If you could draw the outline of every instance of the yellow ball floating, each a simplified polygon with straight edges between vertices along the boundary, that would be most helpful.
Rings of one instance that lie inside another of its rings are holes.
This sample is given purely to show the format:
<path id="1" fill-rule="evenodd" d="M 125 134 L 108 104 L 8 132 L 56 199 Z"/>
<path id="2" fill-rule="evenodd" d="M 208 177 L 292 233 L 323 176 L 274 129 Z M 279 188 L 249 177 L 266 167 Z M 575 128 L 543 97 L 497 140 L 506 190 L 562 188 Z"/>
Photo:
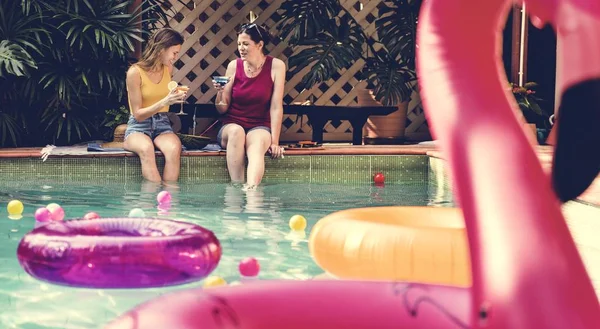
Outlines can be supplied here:
<path id="1" fill-rule="evenodd" d="M 24 210 L 24 207 L 21 201 L 17 200 L 12 200 L 8 203 L 7 208 L 8 214 L 12 216 L 17 216 L 22 214 Z"/>
<path id="2" fill-rule="evenodd" d="M 295 215 L 290 218 L 289 222 L 289 226 L 292 230 L 296 231 L 300 231 L 304 230 L 307 226 L 307 222 L 305 218 L 301 215 Z"/>
<path id="3" fill-rule="evenodd" d="M 221 286 L 227 285 L 227 284 L 226 280 L 221 277 L 217 276 L 211 276 L 206 278 L 203 284 L 203 287 L 206 288 Z"/>

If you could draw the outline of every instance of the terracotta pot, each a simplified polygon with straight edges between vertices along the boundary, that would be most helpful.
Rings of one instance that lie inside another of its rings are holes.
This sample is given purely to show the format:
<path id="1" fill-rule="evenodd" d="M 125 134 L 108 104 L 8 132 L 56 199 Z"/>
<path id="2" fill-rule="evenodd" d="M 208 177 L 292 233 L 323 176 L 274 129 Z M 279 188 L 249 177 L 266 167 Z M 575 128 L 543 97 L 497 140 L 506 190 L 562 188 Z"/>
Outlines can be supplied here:
<path id="1" fill-rule="evenodd" d="M 363 139 L 365 144 L 402 144 L 405 138 L 405 130 L 408 105 L 408 101 L 398 104 L 398 110 L 391 113 L 385 116 L 370 116 L 365 125 L 363 131 Z"/>
<path id="2" fill-rule="evenodd" d="M 364 144 L 402 144 L 405 138 L 405 129 L 408 105 L 408 100 L 398 105 L 398 110 L 384 116 L 379 116 L 371 115 L 368 119 L 363 128 L 363 138 Z M 374 98 L 372 89 L 357 89 L 357 100 L 359 106 L 384 106 Z"/>
<path id="3" fill-rule="evenodd" d="M 357 101 L 359 106 L 383 106 L 381 103 L 376 100 L 373 94 L 373 91 L 369 89 L 359 88 L 358 87 L 356 91 L 357 97 Z"/>

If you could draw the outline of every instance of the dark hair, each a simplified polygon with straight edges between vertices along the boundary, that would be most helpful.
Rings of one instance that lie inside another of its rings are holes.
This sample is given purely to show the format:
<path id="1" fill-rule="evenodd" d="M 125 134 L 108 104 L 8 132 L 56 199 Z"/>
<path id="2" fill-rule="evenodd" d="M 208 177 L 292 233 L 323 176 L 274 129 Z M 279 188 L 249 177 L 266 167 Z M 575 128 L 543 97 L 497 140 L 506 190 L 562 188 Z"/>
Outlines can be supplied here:
<path id="1" fill-rule="evenodd" d="M 178 32 L 170 28 L 161 28 L 151 36 L 146 46 L 140 59 L 136 64 L 143 68 L 144 70 L 148 70 L 154 67 L 159 59 L 160 52 L 173 46 L 182 45 L 184 41 L 184 37 Z"/>
<path id="2" fill-rule="evenodd" d="M 266 46 L 270 41 L 272 37 L 268 30 L 261 26 L 257 24 L 253 23 L 247 23 L 241 25 L 238 31 L 238 35 L 244 33 L 250 36 L 251 40 L 258 44 L 262 40 L 264 44 L 263 49 L 263 53 L 266 53 Z"/>

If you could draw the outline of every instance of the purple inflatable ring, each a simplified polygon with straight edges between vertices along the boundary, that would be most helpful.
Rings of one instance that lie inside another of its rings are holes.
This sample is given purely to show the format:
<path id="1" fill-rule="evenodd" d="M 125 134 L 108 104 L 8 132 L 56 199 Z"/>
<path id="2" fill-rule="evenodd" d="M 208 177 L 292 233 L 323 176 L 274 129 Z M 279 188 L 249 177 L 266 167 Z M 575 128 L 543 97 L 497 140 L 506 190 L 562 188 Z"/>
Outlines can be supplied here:
<path id="1" fill-rule="evenodd" d="M 160 287 L 187 283 L 205 278 L 216 268 L 220 260 L 222 252 L 220 244 L 214 233 L 202 227 L 189 223 L 164 219 L 146 218 L 102 218 L 104 219 L 62 221 L 50 222 L 27 233 L 20 241 L 17 252 L 19 262 L 26 272 L 37 279 L 56 284 L 76 287 L 99 288 L 137 288 Z"/>

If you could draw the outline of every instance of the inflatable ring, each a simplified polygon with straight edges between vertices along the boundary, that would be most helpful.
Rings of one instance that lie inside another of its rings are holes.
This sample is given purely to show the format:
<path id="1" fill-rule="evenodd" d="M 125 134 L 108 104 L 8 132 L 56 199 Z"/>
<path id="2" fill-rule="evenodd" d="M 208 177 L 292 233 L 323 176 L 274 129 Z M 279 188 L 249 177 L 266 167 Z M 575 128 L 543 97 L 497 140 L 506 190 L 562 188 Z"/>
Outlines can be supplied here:
<path id="1" fill-rule="evenodd" d="M 471 286 L 471 271 L 466 232 L 461 210 L 457 208 L 395 207 L 375 207 L 351 209 L 335 212 L 319 220 L 313 228 L 309 238 L 309 250 L 316 263 L 324 270 L 340 279 L 394 280 L 460 286 Z"/>
<path id="2" fill-rule="evenodd" d="M 194 224 L 164 219 L 140 218 L 105 218 L 103 219 L 60 221 L 50 222 L 29 232 L 21 239 L 17 251 L 18 261 L 26 272 L 37 279 L 61 285 L 96 288 L 134 288 L 159 287 L 186 283 L 202 279 L 212 272 L 219 263 L 222 251 L 219 241 L 211 231 Z"/>
<path id="3" fill-rule="evenodd" d="M 166 294 L 141 304 L 107 324 L 104 329 L 240 329 L 385 329 L 409 328 L 414 329 L 447 329 L 472 328 L 469 324 L 471 313 L 469 309 L 471 301 L 470 289 L 450 286 L 425 286 L 418 284 L 383 282 L 324 281 L 268 280 L 233 287 L 228 286 L 209 289 L 188 289 Z"/>

